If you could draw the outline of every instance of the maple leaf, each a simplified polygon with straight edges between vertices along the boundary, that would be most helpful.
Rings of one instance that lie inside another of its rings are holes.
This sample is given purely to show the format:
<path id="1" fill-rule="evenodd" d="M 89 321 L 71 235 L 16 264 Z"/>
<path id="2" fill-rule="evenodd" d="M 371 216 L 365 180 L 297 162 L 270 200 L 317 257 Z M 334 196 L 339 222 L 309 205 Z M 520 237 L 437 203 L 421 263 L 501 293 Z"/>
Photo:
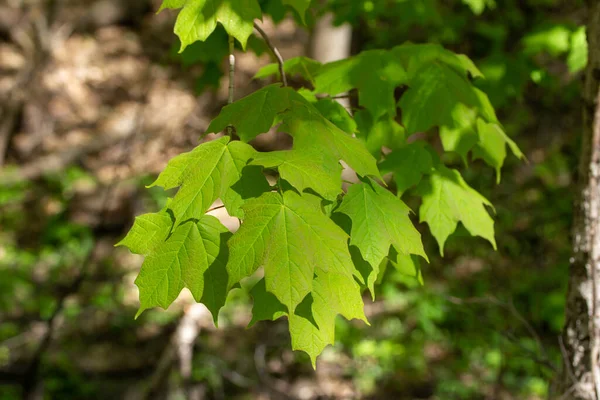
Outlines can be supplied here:
<path id="1" fill-rule="evenodd" d="M 255 272 L 260 266 L 264 266 L 266 286 L 267 290 L 272 293 L 292 312 L 312 289 L 312 283 L 315 270 L 338 272 L 352 277 L 355 272 L 347 246 L 347 235 L 321 211 L 320 201 L 317 197 L 306 194 L 301 196 L 293 191 L 281 193 L 267 193 L 256 199 L 248 200 L 244 206 L 245 220 L 229 242 L 230 256 L 227 268 L 229 275 L 229 287 Z"/>
<path id="2" fill-rule="evenodd" d="M 500 183 L 500 171 L 506 157 L 506 146 L 508 145 L 515 156 L 521 160 L 525 157 L 514 141 L 509 138 L 499 124 L 495 123 L 487 123 L 479 118 L 477 122 L 478 138 L 478 142 L 473 151 L 474 158 L 481 158 L 489 165 L 496 169 L 497 183 Z"/>
<path id="3" fill-rule="evenodd" d="M 288 316 L 289 328 L 293 350 L 305 351 L 310 357 L 314 368 L 318 356 L 326 346 L 334 343 L 335 333 L 335 318 L 339 313 L 347 319 L 358 319 L 368 323 L 364 313 L 364 305 L 360 292 L 360 286 L 349 276 L 333 272 L 318 272 L 313 282 L 313 290 L 302 302 L 293 313 L 288 313 L 286 308 L 272 293 L 268 291 L 263 278 L 252 289 L 253 304 L 251 325 L 261 320 L 274 320 L 286 315 Z"/>
<path id="4" fill-rule="evenodd" d="M 439 164 L 426 181 L 421 182 L 418 189 L 423 201 L 419 212 L 421 222 L 426 222 L 437 241 L 442 255 L 445 241 L 455 230 L 459 221 L 474 236 L 480 236 L 488 240 L 496 250 L 496 244 L 494 236 L 493 220 L 484 206 L 493 207 L 490 202 L 466 183 L 458 171 Z"/>
<path id="5" fill-rule="evenodd" d="M 205 41 L 213 32 L 217 26 L 217 23 L 221 23 L 229 35 L 235 37 L 241 44 L 245 51 L 248 37 L 252 34 L 254 19 L 261 19 L 262 13 L 257 0 L 164 0 L 159 11 L 165 9 L 181 9 L 176 21 L 174 30 L 181 42 L 181 53 L 187 46 L 196 41 Z"/>
<path id="6" fill-rule="evenodd" d="M 290 88 L 281 88 L 279 84 L 274 84 L 265 87 L 223 108 L 217 117 L 212 121 L 207 129 L 207 133 L 215 133 L 223 131 L 226 127 L 230 125 L 236 128 L 236 132 L 242 141 L 247 142 L 253 139 L 260 134 L 266 132 L 272 127 L 277 115 L 289 107 L 289 99 L 290 93 L 295 93 Z"/>
<path id="7" fill-rule="evenodd" d="M 432 154 L 435 152 L 425 142 L 417 141 L 397 149 L 387 155 L 384 161 L 378 165 L 382 173 L 393 172 L 399 197 L 408 189 L 418 184 L 421 180 L 423 175 L 430 172 L 434 164 Z"/>
<path id="8" fill-rule="evenodd" d="M 344 161 L 361 176 L 372 176 L 380 178 L 380 174 L 377 168 L 376 161 L 361 142 L 355 138 L 351 137 L 325 118 L 309 103 L 303 98 L 296 94 L 290 101 L 290 108 L 282 113 L 282 123 L 280 130 L 287 132 L 294 138 L 293 149 L 307 151 L 317 151 L 325 153 L 331 158 Z"/>
<path id="9" fill-rule="evenodd" d="M 334 343 L 335 335 L 335 317 L 340 314 L 349 320 L 358 319 L 368 324 L 368 321 L 364 313 L 364 304 L 360 292 L 360 288 L 356 281 L 346 275 L 335 272 L 322 272 L 318 271 L 314 280 L 312 294 L 298 308 L 295 313 L 289 315 L 289 328 L 292 344 L 292 349 L 306 352 L 311 360 L 314 369 L 316 365 L 316 359 L 326 346 Z"/>
<path id="10" fill-rule="evenodd" d="M 396 122 L 394 118 L 386 114 L 375 120 L 367 110 L 359 110 L 354 116 L 358 129 L 357 137 L 361 138 L 365 143 L 365 145 L 370 152 L 377 157 L 379 157 L 383 146 L 393 149 L 402 145 L 405 141 L 405 128 Z"/>
<path id="11" fill-rule="evenodd" d="M 305 23 L 305 17 L 306 11 L 310 5 L 311 1 L 312 0 L 282 0 L 283 5 L 288 5 L 294 8 L 298 13 L 303 23 Z"/>
<path id="12" fill-rule="evenodd" d="M 147 256 L 135 281 L 140 291 L 140 308 L 137 314 L 139 316 L 144 310 L 152 307 L 159 306 L 166 309 L 177 297 L 184 287 L 189 289 L 196 301 L 200 302 L 203 296 L 204 288 L 204 274 L 215 262 L 223 268 L 226 262 L 227 254 L 222 254 L 223 246 L 221 246 L 222 234 L 228 232 L 215 217 L 205 215 L 197 223 L 190 221 L 176 228 L 168 239 L 156 247 L 152 253 Z M 210 300 L 208 305 L 212 306 Z M 214 306 L 212 312 L 216 311 Z"/>
<path id="13" fill-rule="evenodd" d="M 256 157 L 249 163 L 252 165 L 260 165 L 266 168 L 272 168 L 276 167 L 279 173 L 280 177 L 288 182 L 300 192 L 310 188 L 327 199 L 335 199 L 342 190 L 342 181 L 341 176 L 342 168 L 337 160 L 326 156 L 323 152 L 311 151 L 287 150 L 285 151 L 276 151 L 264 153 L 257 153 Z"/>
<path id="14" fill-rule="evenodd" d="M 238 141 L 230 142 L 229 136 L 201 144 L 191 151 L 180 155 L 172 159 L 164 170 L 150 187 L 155 186 L 160 186 L 167 190 L 178 186 L 182 186 L 173 199 L 169 206 L 175 217 L 177 225 L 190 219 L 200 219 L 217 198 L 222 198 L 227 208 L 229 202 L 239 202 L 239 196 L 229 192 L 234 190 L 230 187 L 240 179 L 242 170 L 250 158 L 255 154 L 255 150 L 250 146 Z M 228 208 L 234 215 L 240 203 L 229 204 Z"/>
<path id="15" fill-rule="evenodd" d="M 359 104 L 367 109 L 372 115 L 376 119 L 385 114 L 396 116 L 396 108 L 394 93 L 395 88 L 402 84 L 406 83 L 407 77 L 406 72 L 400 63 L 396 60 L 390 52 L 383 50 L 368 50 L 357 56 L 323 65 L 317 74 L 315 81 L 315 91 L 319 93 L 326 93 L 332 95 L 343 93 L 356 88 L 359 94 Z"/>
<path id="16" fill-rule="evenodd" d="M 137 216 L 132 227 L 125 238 L 124 238 L 114 246 L 126 246 L 132 253 L 136 254 L 147 255 L 166 239 L 173 225 L 171 218 L 165 210 L 158 213 L 150 213 Z"/>
<path id="17" fill-rule="evenodd" d="M 397 197 L 371 180 L 365 180 L 361 183 L 352 185 L 336 212 L 343 213 L 351 219 L 352 223 L 350 244 L 356 246 L 360 251 L 363 258 L 370 264 L 373 269 L 367 280 L 367 284 L 374 298 L 374 286 L 379 270 L 379 265 L 388 254 L 392 245 L 398 253 L 406 255 L 413 254 L 422 256 L 427 259 L 421 240 L 421 236 L 409 219 L 410 208 Z"/>

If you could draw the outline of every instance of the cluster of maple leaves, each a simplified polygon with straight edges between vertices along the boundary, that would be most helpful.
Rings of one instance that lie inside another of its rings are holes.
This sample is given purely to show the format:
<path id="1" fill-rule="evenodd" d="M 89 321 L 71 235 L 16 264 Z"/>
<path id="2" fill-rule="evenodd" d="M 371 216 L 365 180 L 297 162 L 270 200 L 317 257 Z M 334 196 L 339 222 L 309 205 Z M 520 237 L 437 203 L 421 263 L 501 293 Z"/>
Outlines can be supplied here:
<path id="1" fill-rule="evenodd" d="M 215 322 L 230 290 L 262 267 L 265 276 L 250 290 L 254 302 L 252 323 L 287 316 L 293 349 L 306 351 L 314 362 L 325 346 L 333 343 L 336 315 L 365 320 L 362 292 L 366 287 L 372 294 L 382 265 L 418 265 L 418 256 L 427 259 L 420 235 L 410 219 L 411 210 L 400 198 L 406 193 L 421 197 L 420 220 L 427 223 L 443 254 L 444 243 L 460 221 L 469 232 L 489 240 L 495 248 L 493 221 L 486 208 L 492 204 L 464 182 L 459 171 L 445 167 L 434 149 L 425 140 L 409 141 L 410 135 L 438 128 L 444 151 L 458 153 L 464 160 L 480 158 L 499 172 L 509 147 L 518 158 L 523 155 L 504 132 L 485 93 L 472 84 L 483 76 L 469 59 L 434 45 L 407 44 L 388 50 L 372 50 L 344 60 L 323 65 L 304 56 L 285 61 L 284 70 L 288 75 L 300 74 L 311 87 L 296 90 L 276 84 L 267 86 L 223 108 L 206 131 L 217 133 L 232 125 L 241 140 L 232 140 L 227 136 L 208 142 L 172 159 L 152 186 L 179 190 L 162 211 L 138 216 L 128 235 L 118 244 L 146 257 L 136 282 L 140 292 L 140 312 L 153 306 L 168 307 L 185 287 L 212 312 Z M 161 8 L 182 8 L 174 28 L 184 46 L 196 40 L 205 40 L 219 23 L 245 47 L 254 19 L 262 16 L 257 0 L 165 0 Z M 259 152 L 246 143 L 275 126 L 294 137 L 292 150 Z M 242 220 L 239 230 L 232 235 L 215 217 L 205 214 L 217 199 L 221 199 L 228 213 Z M 360 108 L 352 115 L 331 97 L 356 90 Z M 357 173 L 359 180 L 342 191 L 342 161 Z M 303 15 L 309 2 L 301 0 L 281 0 Z M 257 79 L 279 74 L 277 65 L 270 65 L 257 72 Z M 393 194 L 381 179 L 384 173 L 392 173 L 397 191 Z M 276 183 L 270 184 L 265 175 L 266 170 L 277 177 Z M 393 96 L 399 86 L 405 89 L 399 101 Z M 382 156 L 383 146 L 392 151 Z"/>

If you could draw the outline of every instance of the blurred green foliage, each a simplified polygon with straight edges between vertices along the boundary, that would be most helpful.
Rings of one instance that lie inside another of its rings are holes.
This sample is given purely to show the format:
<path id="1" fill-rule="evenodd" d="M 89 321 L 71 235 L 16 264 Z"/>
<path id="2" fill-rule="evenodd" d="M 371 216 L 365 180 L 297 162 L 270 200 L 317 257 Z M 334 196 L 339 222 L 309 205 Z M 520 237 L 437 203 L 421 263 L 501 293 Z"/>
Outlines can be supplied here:
<path id="1" fill-rule="evenodd" d="M 336 346 L 325 354 L 323 363 L 338 362 L 366 398 L 395 398 L 480 399 L 497 390 L 516 399 L 543 399 L 560 356 L 557 338 L 562 325 L 570 249 L 569 233 L 572 215 L 572 181 L 578 157 L 580 75 L 588 55 L 581 15 L 584 0 L 375 0 L 371 1 L 329 0 L 315 9 L 335 12 L 337 23 L 350 22 L 354 27 L 356 50 L 393 47 L 406 41 L 439 43 L 471 57 L 487 78 L 477 82 L 490 97 L 507 132 L 527 154 L 528 164 L 509 158 L 501 184 L 496 186 L 493 172 L 473 162 L 464 177 L 496 205 L 497 252 L 491 252 L 484 240 L 463 240 L 460 230 L 447 241 L 446 258 L 432 257 L 431 263 L 419 266 L 424 286 L 410 272 L 387 265 L 384 282 L 376 291 L 382 309 L 367 327 L 338 319 Z M 0 185 L 0 369 L 33 344 L 17 342 L 31 322 L 48 320 L 55 311 L 61 288 L 72 283 L 102 232 L 71 221 L 68 212 L 76 185 L 98 185 L 83 169 L 74 166 L 59 176 L 49 176 L 39 181 Z M 280 380 L 311 374 L 304 354 L 286 353 L 288 339 L 275 324 L 246 331 L 203 337 L 193 363 L 193 381 L 206 382 L 210 398 L 232 398 L 249 390 L 224 377 L 237 369 L 253 371 L 254 345 L 268 341 L 267 359 L 283 360 L 291 376 L 280 375 Z M 179 316 L 178 312 L 150 311 L 134 322 L 135 306 L 124 306 L 124 286 L 116 257 L 108 256 L 93 281 L 87 281 L 78 301 L 66 302 L 62 314 L 75 325 L 102 317 L 110 322 L 108 338 L 134 348 L 134 329 L 171 329 Z M 113 398 L 125 389 L 109 379 L 88 379 L 73 360 L 78 348 L 86 348 L 86 336 L 74 336 L 65 351 L 45 363 L 46 390 L 50 398 L 73 399 L 98 397 Z M 169 59 L 187 69 L 198 68 L 196 91 L 219 87 L 228 39 L 221 28 L 205 43 L 196 43 L 178 55 L 179 44 L 174 42 Z M 236 307 L 249 302 L 247 292 L 237 289 L 224 312 L 224 321 L 236 319 Z M 290 11 L 275 0 L 264 0 L 260 5 L 278 22 Z M 144 201 L 160 209 L 167 200 L 163 192 L 150 190 Z M 0 384 L 0 399 L 21 398 L 17 386 Z M 258 53 L 266 51 L 261 40 L 250 39 L 249 49 Z M 426 238 L 428 254 L 437 254 L 433 238 Z M 141 177 L 137 185 L 149 184 L 153 177 Z M 168 338 L 159 334 L 155 340 L 163 345 Z M 316 17 L 309 13 L 309 26 Z"/>

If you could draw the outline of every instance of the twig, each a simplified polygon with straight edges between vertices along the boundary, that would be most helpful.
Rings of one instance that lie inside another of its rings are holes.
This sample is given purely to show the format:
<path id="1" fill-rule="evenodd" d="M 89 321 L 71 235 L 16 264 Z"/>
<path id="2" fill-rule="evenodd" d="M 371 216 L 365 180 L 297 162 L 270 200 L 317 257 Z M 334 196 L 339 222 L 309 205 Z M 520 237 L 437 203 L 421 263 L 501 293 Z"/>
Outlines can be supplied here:
<path id="1" fill-rule="evenodd" d="M 216 206 L 212 208 L 205 212 L 207 213 L 221 209 L 225 207 L 225 205 L 219 205 L 221 206 Z"/>
<path id="2" fill-rule="evenodd" d="M 255 22 L 254 27 L 259 33 L 263 38 L 265 42 L 277 60 L 279 66 L 279 70 L 281 77 L 284 88 L 287 86 L 287 78 L 285 74 L 284 67 L 284 61 L 277 47 L 274 46 L 270 40 L 270 39 L 263 29 Z"/>

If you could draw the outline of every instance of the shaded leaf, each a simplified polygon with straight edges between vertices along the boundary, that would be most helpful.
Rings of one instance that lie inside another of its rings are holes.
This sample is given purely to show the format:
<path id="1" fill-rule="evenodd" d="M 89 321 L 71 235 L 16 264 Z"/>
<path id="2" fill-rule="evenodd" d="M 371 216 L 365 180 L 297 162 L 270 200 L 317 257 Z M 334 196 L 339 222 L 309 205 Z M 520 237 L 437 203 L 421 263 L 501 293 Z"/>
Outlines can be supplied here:
<path id="1" fill-rule="evenodd" d="M 141 314 L 144 310 L 152 307 L 159 306 L 166 309 L 177 297 L 183 288 L 188 288 L 197 302 L 202 300 L 204 288 L 204 274 L 207 270 L 221 254 L 220 234 L 226 230 L 219 228 L 220 223 L 213 216 L 204 216 L 197 224 L 191 221 L 176 228 L 168 239 L 157 247 L 155 251 L 147 256 L 135 281 L 140 291 L 140 308 L 137 315 Z"/>
<path id="2" fill-rule="evenodd" d="M 396 196 L 372 181 L 366 181 L 362 183 L 351 185 L 340 206 L 336 211 L 347 215 L 352 220 L 352 224 L 350 244 L 359 248 L 363 257 L 373 268 L 373 273 L 368 277 L 367 285 L 374 297 L 374 284 L 377 279 L 380 263 L 388 254 L 391 245 L 401 254 L 413 254 L 422 256 L 427 259 L 421 240 L 421 236 L 412 223 L 409 217 L 410 209 Z"/>
<path id="3" fill-rule="evenodd" d="M 494 236 L 493 220 L 484 206 L 492 206 L 490 202 L 466 183 L 458 171 L 439 165 L 426 181 L 421 182 L 418 189 L 423 201 L 419 212 L 421 222 L 426 222 L 437 241 L 442 255 L 445 241 L 456 229 L 458 222 L 461 222 L 471 235 L 480 236 L 488 240 L 496 250 L 496 244 Z"/>

